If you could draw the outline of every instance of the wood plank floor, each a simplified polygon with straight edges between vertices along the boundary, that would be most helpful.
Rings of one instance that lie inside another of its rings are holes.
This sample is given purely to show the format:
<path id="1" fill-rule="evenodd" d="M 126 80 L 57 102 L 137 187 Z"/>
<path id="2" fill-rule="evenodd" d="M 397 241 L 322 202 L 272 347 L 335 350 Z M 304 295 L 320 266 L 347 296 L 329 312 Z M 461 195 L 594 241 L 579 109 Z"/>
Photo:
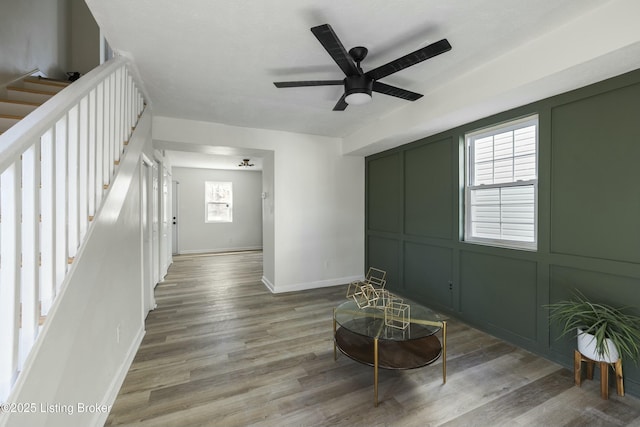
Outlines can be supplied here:
<path id="1" fill-rule="evenodd" d="M 476 330 L 455 319 L 450 319 L 448 334 L 448 382 L 443 386 L 440 362 L 424 368 L 408 371 L 380 371 L 379 406 L 373 407 L 373 370 L 340 354 L 334 362 L 332 339 L 332 308 L 344 300 L 345 286 L 278 295 L 271 294 L 260 281 L 262 274 L 262 252 L 247 252 L 233 254 L 176 256 L 165 281 L 156 288 L 157 309 L 149 314 L 146 326 L 147 332 L 105 425 L 168 426 L 598 426 L 640 425 L 640 400 L 630 396 L 618 397 L 612 387 L 610 401 L 600 399 L 598 382 L 585 381 L 581 388 L 574 386 L 571 372 L 553 363 Z"/>

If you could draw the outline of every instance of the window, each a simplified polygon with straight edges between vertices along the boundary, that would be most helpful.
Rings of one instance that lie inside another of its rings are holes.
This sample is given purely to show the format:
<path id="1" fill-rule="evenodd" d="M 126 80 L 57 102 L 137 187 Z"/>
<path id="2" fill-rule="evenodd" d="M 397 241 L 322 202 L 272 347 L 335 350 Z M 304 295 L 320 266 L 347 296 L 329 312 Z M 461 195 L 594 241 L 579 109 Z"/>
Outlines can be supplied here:
<path id="1" fill-rule="evenodd" d="M 537 139 L 538 117 L 533 116 L 494 127 L 477 131 L 466 135 L 467 178 L 465 188 L 465 241 L 528 249 L 537 249 Z"/>
<path id="2" fill-rule="evenodd" d="M 205 181 L 205 222 L 232 222 L 232 182 L 219 182 Z"/>

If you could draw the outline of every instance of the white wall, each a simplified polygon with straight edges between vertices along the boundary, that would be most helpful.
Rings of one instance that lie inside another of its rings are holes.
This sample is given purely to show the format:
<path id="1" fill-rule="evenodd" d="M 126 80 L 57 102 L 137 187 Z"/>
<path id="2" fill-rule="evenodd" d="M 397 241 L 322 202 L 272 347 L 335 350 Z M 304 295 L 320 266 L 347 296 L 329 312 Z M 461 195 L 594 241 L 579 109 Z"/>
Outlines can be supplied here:
<path id="1" fill-rule="evenodd" d="M 84 0 L 0 0 L 0 87 L 27 73 L 38 69 L 47 76 L 66 80 L 66 71 L 80 71 L 83 75 L 100 64 L 100 36 L 99 29 Z"/>
<path id="2" fill-rule="evenodd" d="M 268 151 L 263 157 L 263 165 L 262 176 L 263 180 L 262 189 L 266 196 L 262 201 L 262 207 L 263 249 L 263 280 L 269 283 L 275 283 L 275 220 L 274 191 L 274 155 L 273 151 Z"/>
<path id="3" fill-rule="evenodd" d="M 179 182 L 178 191 L 179 201 L 177 221 L 178 233 L 178 253 L 218 252 L 234 250 L 262 249 L 262 175 L 260 171 L 237 171 L 172 167 L 173 179 Z M 205 181 L 212 181 L 231 182 L 233 194 L 233 223 L 206 223 L 204 198 L 205 194 Z"/>
<path id="4" fill-rule="evenodd" d="M 273 187 L 266 199 L 264 210 L 273 213 L 273 226 L 263 224 L 264 270 L 266 284 L 276 293 L 345 283 L 363 275 L 364 263 L 364 158 L 340 155 L 340 139 L 275 131 L 234 127 L 219 124 L 162 117 L 154 117 L 153 133 L 154 143 L 167 148 L 196 151 L 197 146 L 221 146 L 273 151 L 273 159 L 264 161 L 263 179 L 273 176 Z M 273 233 L 273 246 L 266 235 Z"/>
<path id="5" fill-rule="evenodd" d="M 68 61 L 68 42 L 69 16 L 68 0 L 0 0 L 0 87 L 20 76 L 37 69 L 51 77 L 64 78 Z"/>
<path id="6" fill-rule="evenodd" d="M 141 119 L 131 139 L 116 176 L 103 205 L 95 218 L 84 246 L 80 250 L 64 284 L 63 289 L 50 311 L 40 336 L 27 360 L 10 398 L 10 402 L 32 402 L 37 404 L 36 413 L 0 414 L 0 426 L 85 426 L 102 425 L 106 419 L 107 413 L 78 413 L 78 404 L 92 404 L 109 405 L 113 403 L 144 334 L 143 311 L 142 304 L 140 190 L 140 156 L 144 145 L 151 143 L 151 115 L 147 111 Z M 74 411 L 56 409 L 48 410 L 46 405 L 59 404 Z"/>
<path id="7" fill-rule="evenodd" d="M 89 9 L 84 0 L 68 0 L 70 3 L 70 17 L 71 21 L 69 46 L 70 54 L 70 58 L 69 71 L 77 71 L 84 75 L 100 64 L 100 31 L 98 26 Z"/>

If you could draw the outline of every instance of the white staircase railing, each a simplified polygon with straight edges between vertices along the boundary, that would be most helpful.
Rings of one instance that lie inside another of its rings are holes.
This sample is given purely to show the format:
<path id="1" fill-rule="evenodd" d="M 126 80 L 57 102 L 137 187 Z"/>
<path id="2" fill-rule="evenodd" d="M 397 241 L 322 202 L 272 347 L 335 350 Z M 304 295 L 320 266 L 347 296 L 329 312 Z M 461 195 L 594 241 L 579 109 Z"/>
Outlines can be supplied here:
<path id="1" fill-rule="evenodd" d="M 125 147 L 145 104 L 142 96 L 126 66 L 127 59 L 118 57 L 90 72 L 55 96 L 0 136 L 0 403 L 5 401 L 39 333 L 41 326 L 63 285 L 65 277 L 109 187 Z"/>

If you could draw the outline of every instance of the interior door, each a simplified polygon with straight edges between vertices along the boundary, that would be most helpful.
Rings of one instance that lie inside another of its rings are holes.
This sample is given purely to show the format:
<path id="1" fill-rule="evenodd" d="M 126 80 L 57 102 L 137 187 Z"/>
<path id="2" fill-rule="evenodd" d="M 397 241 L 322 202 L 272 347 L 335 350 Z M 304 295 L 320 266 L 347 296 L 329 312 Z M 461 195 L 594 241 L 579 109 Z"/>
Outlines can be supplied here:
<path id="1" fill-rule="evenodd" d="M 156 284 L 160 281 L 160 218 L 159 191 L 159 171 L 158 162 L 154 161 L 152 169 L 152 193 L 151 197 L 152 203 L 152 255 L 153 283 Z"/>
<path id="2" fill-rule="evenodd" d="M 170 264 L 172 255 L 171 250 L 172 245 L 169 239 L 171 238 L 171 225 L 170 220 L 171 208 L 170 191 L 169 191 L 171 184 L 171 175 L 167 168 L 162 164 L 161 189 L 162 187 L 161 202 L 161 213 L 160 228 L 161 237 L 160 250 L 160 265 L 161 269 L 160 274 L 162 279 L 166 275 Z"/>
<path id="3" fill-rule="evenodd" d="M 179 227 L 178 220 L 178 209 L 179 187 L 179 182 L 174 180 L 172 183 L 172 254 L 176 255 L 179 254 L 178 239 L 178 231 Z"/>

